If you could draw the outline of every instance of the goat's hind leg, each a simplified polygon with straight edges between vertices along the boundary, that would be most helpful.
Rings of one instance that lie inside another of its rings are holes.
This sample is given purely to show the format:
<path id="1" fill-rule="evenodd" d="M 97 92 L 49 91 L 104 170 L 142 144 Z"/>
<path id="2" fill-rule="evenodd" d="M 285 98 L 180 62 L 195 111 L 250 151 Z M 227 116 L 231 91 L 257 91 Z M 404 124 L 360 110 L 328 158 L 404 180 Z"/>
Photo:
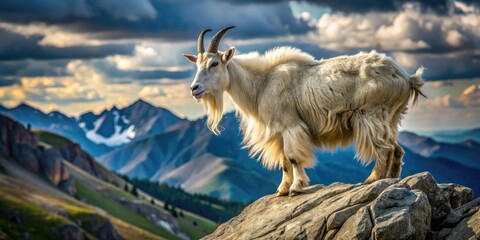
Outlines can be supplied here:
<path id="1" fill-rule="evenodd" d="M 390 147 L 381 149 L 377 149 L 377 158 L 375 162 L 375 165 L 369 177 L 366 179 L 364 183 L 367 184 L 377 181 L 377 180 L 386 178 L 391 176 L 388 175 L 390 168 L 395 160 L 394 159 L 395 147 Z"/>
<path id="2" fill-rule="evenodd" d="M 395 143 L 395 148 L 392 161 L 390 163 L 388 170 L 387 177 L 390 178 L 399 178 L 401 173 L 401 167 L 403 163 L 402 160 L 405 153 L 405 152 L 401 146 L 397 143 Z"/>
<path id="3" fill-rule="evenodd" d="M 282 177 L 282 181 L 279 186 L 277 190 L 276 196 L 283 196 L 289 194 L 289 190 L 293 182 L 293 172 L 292 165 L 288 159 L 284 158 L 282 161 L 282 173 L 283 173 Z"/>

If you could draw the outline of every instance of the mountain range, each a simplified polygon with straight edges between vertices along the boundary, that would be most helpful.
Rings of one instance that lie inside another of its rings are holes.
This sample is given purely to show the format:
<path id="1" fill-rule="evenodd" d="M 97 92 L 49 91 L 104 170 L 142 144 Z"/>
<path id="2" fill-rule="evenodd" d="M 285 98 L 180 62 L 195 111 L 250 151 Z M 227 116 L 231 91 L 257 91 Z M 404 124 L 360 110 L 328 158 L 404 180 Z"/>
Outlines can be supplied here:
<path id="1" fill-rule="evenodd" d="M 146 179 L 183 187 L 187 192 L 207 194 L 218 198 L 239 200 L 248 202 L 275 191 L 281 177 L 281 171 L 269 171 L 264 168 L 241 147 L 241 136 L 237 119 L 233 113 L 226 113 L 220 125 L 224 129 L 219 137 L 214 135 L 206 128 L 204 118 L 192 121 L 177 117 L 167 110 L 157 107 L 140 100 L 122 109 L 113 108 L 98 114 L 86 113 L 76 118 L 65 117 L 65 123 L 72 128 L 78 128 L 83 135 L 69 137 L 81 145 L 82 140 L 87 139 L 94 148 L 94 154 L 99 162 L 109 169 L 132 178 Z M 406 152 L 404 159 L 403 176 L 425 171 L 431 172 L 438 182 L 456 182 L 480 191 L 478 184 L 480 173 L 480 148 L 475 140 L 466 140 L 456 143 L 445 143 L 409 132 L 401 132 L 399 139 Z M 372 166 L 363 166 L 354 159 L 355 147 L 346 147 L 333 152 L 316 151 L 318 162 L 314 168 L 306 170 L 312 183 L 328 184 L 334 182 L 346 182 L 353 183 L 362 182 L 370 173 Z M 47 126 L 49 130 L 67 136 L 73 135 L 62 132 L 63 120 Z M 13 117 L 26 124 L 24 118 L 16 116 L 11 109 L 5 109 Z M 29 121 L 34 129 L 44 125 Z"/>
<path id="2" fill-rule="evenodd" d="M 25 125 L 29 125 L 34 129 L 38 129 L 47 130 L 59 134 L 77 142 L 88 152 L 94 156 L 99 156 L 124 145 L 134 139 L 163 132 L 170 127 L 186 120 L 178 117 L 169 111 L 163 108 L 156 107 L 142 100 L 139 100 L 124 108 L 119 109 L 115 106 L 98 114 L 91 112 L 87 112 L 77 117 L 69 117 L 58 111 L 53 111 L 49 113 L 44 113 L 24 103 L 18 105 L 17 107 L 11 108 L 0 107 L 0 113 L 11 117 Z"/>

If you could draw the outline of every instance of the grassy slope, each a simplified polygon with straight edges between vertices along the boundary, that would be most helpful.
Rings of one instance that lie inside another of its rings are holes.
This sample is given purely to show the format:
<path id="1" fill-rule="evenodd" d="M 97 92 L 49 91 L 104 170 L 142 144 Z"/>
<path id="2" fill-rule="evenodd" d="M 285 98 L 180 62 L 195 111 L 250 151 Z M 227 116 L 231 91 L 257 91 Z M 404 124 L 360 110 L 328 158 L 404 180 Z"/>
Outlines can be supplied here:
<path id="1" fill-rule="evenodd" d="M 103 209 L 126 222 L 132 223 L 132 220 L 138 220 L 138 216 L 144 220 L 136 221 L 134 225 L 158 234 L 169 239 L 174 238 L 170 233 L 148 221 L 148 223 L 143 222 L 146 219 L 133 212 L 128 209 L 132 213 L 136 215 L 135 217 L 130 217 L 125 214 L 120 213 L 119 209 L 127 209 L 111 199 L 116 198 L 122 198 L 132 200 L 139 200 L 123 190 L 125 184 L 129 185 L 130 190 L 132 186 L 116 174 L 108 170 L 100 164 L 96 163 L 96 169 L 104 176 L 108 178 L 109 183 L 92 176 L 70 163 L 65 161 L 65 163 L 74 177 L 77 183 L 77 188 L 80 196 L 95 205 Z M 214 231 L 217 226 L 217 224 L 210 220 L 190 212 L 178 209 L 184 213 L 184 217 L 180 217 L 177 219 L 180 225 L 180 230 L 184 232 L 192 239 L 198 239 Z M 36 129 L 35 133 L 39 135 L 41 142 L 51 146 L 58 146 L 72 142 L 68 139 L 50 132 Z M 147 203 L 153 198 L 139 189 L 140 199 L 144 199 Z M 155 204 L 162 212 L 164 203 L 154 198 Z M 94 198 L 88 198 L 92 194 L 96 194 Z M 80 195 L 80 188 L 85 195 Z M 102 197 L 101 201 L 96 197 Z M 104 208 L 109 208 L 109 211 Z"/>
<path id="2" fill-rule="evenodd" d="M 107 212 L 111 215 L 128 223 L 168 239 L 177 239 L 176 237 L 164 229 L 156 225 L 152 222 L 141 216 L 135 212 L 113 200 L 115 198 L 132 198 L 134 197 L 110 184 L 104 182 L 99 179 L 92 176 L 70 163 L 64 162 L 68 167 L 69 172 L 71 173 L 75 180 L 78 195 L 92 205 L 99 207 Z"/>
<path id="3" fill-rule="evenodd" d="M 158 240 L 162 238 L 135 226 L 129 224 L 117 218 L 107 214 L 95 207 L 81 202 L 58 191 L 54 186 L 48 185 L 44 180 L 37 176 L 28 172 L 9 160 L 0 159 L 0 162 L 6 167 L 5 174 L 16 176 L 14 178 L 0 173 L 0 211 L 7 209 L 20 211 L 27 218 L 27 224 L 12 226 L 12 222 L 2 218 L 0 220 L 0 229 L 14 239 L 18 239 L 19 234 L 29 232 L 30 236 L 39 236 L 39 239 L 54 239 L 58 237 L 52 229 L 52 227 L 68 224 L 73 224 L 72 220 L 61 216 L 58 212 L 66 212 L 74 220 L 80 219 L 86 214 L 96 214 L 104 217 L 110 219 L 118 233 L 125 239 L 145 239 Z M 19 176 L 28 176 L 28 178 L 20 178 L 22 181 L 15 179 Z"/>
<path id="4" fill-rule="evenodd" d="M 154 233 L 158 234 L 169 239 L 174 238 L 166 231 L 140 216 L 134 212 L 110 199 L 117 199 L 122 198 L 131 200 L 142 201 L 149 204 L 152 197 L 138 190 L 140 197 L 136 198 L 122 189 L 111 184 L 94 177 L 68 162 L 64 162 L 76 181 L 78 194 L 90 203 L 103 209 L 112 215 L 118 218 Z M 180 229 L 193 239 L 198 239 L 214 231 L 217 226 L 214 222 L 195 214 L 178 209 L 180 211 L 184 212 L 184 217 L 178 217 L 177 219 L 180 225 Z M 155 205 L 159 210 L 163 211 L 162 207 L 164 203 L 155 199 Z M 115 182 L 120 186 L 124 186 L 126 182 L 122 179 L 118 177 Z M 139 221 L 138 217 L 144 219 Z M 193 222 L 197 223 L 196 227 Z"/>

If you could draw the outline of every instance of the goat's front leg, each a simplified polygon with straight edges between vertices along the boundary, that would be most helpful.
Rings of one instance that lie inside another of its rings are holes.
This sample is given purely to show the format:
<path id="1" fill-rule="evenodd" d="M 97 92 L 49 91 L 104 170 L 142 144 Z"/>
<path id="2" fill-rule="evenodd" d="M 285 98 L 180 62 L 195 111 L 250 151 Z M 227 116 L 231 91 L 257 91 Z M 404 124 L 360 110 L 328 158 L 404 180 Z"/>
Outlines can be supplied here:
<path id="1" fill-rule="evenodd" d="M 291 164 L 293 169 L 293 182 L 289 190 L 289 195 L 290 197 L 295 196 L 303 192 L 303 189 L 308 186 L 309 180 L 308 176 L 307 176 L 304 168 L 301 163 L 297 162 L 298 161 L 294 159 L 290 159 Z"/>
<path id="2" fill-rule="evenodd" d="M 293 172 L 292 165 L 288 159 L 286 158 L 285 157 L 282 161 L 282 173 L 283 171 L 282 181 L 278 187 L 276 196 L 283 196 L 289 194 L 289 189 L 293 182 Z"/>
<path id="3" fill-rule="evenodd" d="M 289 160 L 292 167 L 293 173 L 293 182 L 289 190 L 289 196 L 293 196 L 297 195 L 302 192 L 304 188 L 308 186 L 309 179 L 305 172 L 304 168 L 312 166 L 314 164 L 313 147 L 311 140 L 308 134 L 308 132 L 305 124 L 301 124 L 294 127 L 288 128 L 283 132 L 284 148 L 285 155 Z"/>

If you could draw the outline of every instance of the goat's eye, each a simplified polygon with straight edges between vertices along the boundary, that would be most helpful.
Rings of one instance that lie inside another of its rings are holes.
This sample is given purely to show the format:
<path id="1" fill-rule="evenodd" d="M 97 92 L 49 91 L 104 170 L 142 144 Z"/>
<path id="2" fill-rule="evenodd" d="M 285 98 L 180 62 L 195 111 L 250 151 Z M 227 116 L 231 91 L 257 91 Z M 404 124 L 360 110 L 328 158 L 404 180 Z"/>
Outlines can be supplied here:
<path id="1" fill-rule="evenodd" d="M 214 62 L 210 65 L 210 69 L 212 67 L 214 67 L 218 65 L 218 62 Z"/>

